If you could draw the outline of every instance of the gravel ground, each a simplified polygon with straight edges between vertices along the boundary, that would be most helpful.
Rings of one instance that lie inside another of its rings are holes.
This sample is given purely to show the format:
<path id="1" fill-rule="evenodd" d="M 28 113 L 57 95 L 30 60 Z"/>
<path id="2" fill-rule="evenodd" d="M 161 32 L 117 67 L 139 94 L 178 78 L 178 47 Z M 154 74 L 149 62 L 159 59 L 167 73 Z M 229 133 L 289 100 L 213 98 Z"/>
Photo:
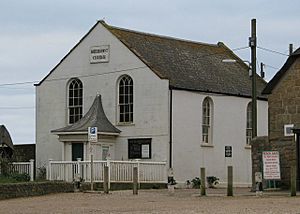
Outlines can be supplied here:
<path id="1" fill-rule="evenodd" d="M 202 197 L 199 196 L 199 190 L 191 189 L 175 190 L 174 195 L 170 195 L 167 190 L 140 190 L 138 195 L 133 195 L 131 191 L 114 191 L 107 195 L 100 193 L 74 193 L 54 194 L 42 196 L 4 200 L 0 201 L 0 213 L 20 213 L 24 214 L 43 213 L 116 213 L 128 214 L 131 213 L 135 214 L 152 213 L 166 214 L 167 213 L 177 214 L 194 213 L 208 213 L 212 214 L 225 213 L 276 213 L 280 214 L 289 213 L 300 213 L 300 197 L 289 197 L 288 193 L 266 194 L 260 198 L 256 196 L 247 189 L 235 191 L 235 197 L 225 197 L 226 190 L 220 190 L 208 191 L 208 196 Z"/>

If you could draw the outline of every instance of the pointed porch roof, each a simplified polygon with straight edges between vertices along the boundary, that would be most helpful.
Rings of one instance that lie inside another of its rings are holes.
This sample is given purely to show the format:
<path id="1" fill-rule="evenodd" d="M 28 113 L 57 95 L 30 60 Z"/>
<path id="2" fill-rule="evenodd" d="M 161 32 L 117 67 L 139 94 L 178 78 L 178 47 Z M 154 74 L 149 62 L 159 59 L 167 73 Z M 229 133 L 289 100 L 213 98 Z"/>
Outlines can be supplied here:
<path id="1" fill-rule="evenodd" d="M 104 112 L 101 99 L 101 95 L 97 95 L 92 105 L 87 113 L 80 120 L 73 124 L 65 127 L 50 131 L 53 133 L 58 134 L 71 134 L 87 132 L 89 126 L 90 127 L 97 127 L 98 131 L 99 134 L 116 135 L 118 135 L 121 131 L 118 129 L 109 121 Z"/>

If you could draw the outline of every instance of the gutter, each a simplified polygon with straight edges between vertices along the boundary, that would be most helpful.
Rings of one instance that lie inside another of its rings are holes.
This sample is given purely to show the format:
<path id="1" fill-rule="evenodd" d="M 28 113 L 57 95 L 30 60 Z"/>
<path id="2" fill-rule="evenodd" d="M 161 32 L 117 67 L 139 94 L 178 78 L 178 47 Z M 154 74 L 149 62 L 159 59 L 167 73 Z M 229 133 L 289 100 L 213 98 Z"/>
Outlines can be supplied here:
<path id="1" fill-rule="evenodd" d="M 173 121 L 172 114 L 173 103 L 172 98 L 172 90 L 170 87 L 169 91 L 170 89 L 170 109 L 169 113 L 170 111 L 169 121 L 170 119 L 169 124 L 169 130 L 170 128 L 169 133 L 170 134 L 169 138 L 170 136 L 169 141 L 169 168 L 172 168 L 173 163 L 172 162 L 172 155 L 173 157 L 172 150 L 173 145 L 172 138 L 172 119 Z"/>

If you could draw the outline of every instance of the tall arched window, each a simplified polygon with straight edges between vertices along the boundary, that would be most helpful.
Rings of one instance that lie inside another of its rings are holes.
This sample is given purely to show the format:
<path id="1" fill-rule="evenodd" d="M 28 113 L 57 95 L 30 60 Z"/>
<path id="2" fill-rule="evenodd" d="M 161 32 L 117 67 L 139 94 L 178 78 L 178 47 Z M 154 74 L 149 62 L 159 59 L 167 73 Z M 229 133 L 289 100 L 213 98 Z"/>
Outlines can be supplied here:
<path id="1" fill-rule="evenodd" d="M 252 102 L 249 102 L 247 106 L 246 124 L 246 144 L 249 145 L 250 145 L 250 144 L 252 137 Z"/>
<path id="2" fill-rule="evenodd" d="M 83 98 L 83 85 L 81 81 L 79 79 L 75 78 L 70 81 L 68 88 L 68 113 L 69 121 L 68 119 L 69 124 L 72 124 L 76 122 L 82 118 Z"/>
<path id="3" fill-rule="evenodd" d="M 202 109 L 202 142 L 205 143 L 212 143 L 212 125 L 213 109 L 213 105 L 212 100 L 208 97 L 207 97 L 203 100 Z"/>
<path id="4" fill-rule="evenodd" d="M 123 75 L 125 76 L 122 76 L 119 82 L 119 89 L 118 102 L 119 118 L 119 122 L 122 123 L 133 123 L 133 81 L 131 77 L 127 75 Z"/>

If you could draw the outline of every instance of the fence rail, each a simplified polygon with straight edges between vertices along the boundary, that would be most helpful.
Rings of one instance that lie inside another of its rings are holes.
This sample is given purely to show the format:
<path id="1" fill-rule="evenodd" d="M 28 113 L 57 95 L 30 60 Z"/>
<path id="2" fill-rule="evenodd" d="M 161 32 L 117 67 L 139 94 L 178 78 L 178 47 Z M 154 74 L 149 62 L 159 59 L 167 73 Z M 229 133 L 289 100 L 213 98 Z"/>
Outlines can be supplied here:
<path id="1" fill-rule="evenodd" d="M 30 177 L 30 181 L 33 181 L 34 179 L 34 160 L 32 159 L 28 162 L 12 162 L 9 166 L 8 171 L 9 169 L 9 173 L 25 173 L 29 175 Z M 2 174 L 1 165 L 0 167 L 0 174 Z"/>
<path id="2" fill-rule="evenodd" d="M 138 160 L 132 161 L 122 161 L 110 160 L 104 161 L 94 160 L 93 163 L 93 182 L 103 182 L 104 178 L 104 166 L 108 166 L 109 170 L 109 182 L 113 182 L 128 183 L 133 181 L 133 167 L 138 167 L 138 183 L 167 183 L 167 169 L 166 162 L 147 162 Z M 91 162 L 78 160 L 79 161 L 57 161 L 49 160 L 49 164 L 47 170 L 47 179 L 52 181 L 55 180 L 71 182 L 78 178 L 82 179 L 87 182 L 91 181 Z"/>

